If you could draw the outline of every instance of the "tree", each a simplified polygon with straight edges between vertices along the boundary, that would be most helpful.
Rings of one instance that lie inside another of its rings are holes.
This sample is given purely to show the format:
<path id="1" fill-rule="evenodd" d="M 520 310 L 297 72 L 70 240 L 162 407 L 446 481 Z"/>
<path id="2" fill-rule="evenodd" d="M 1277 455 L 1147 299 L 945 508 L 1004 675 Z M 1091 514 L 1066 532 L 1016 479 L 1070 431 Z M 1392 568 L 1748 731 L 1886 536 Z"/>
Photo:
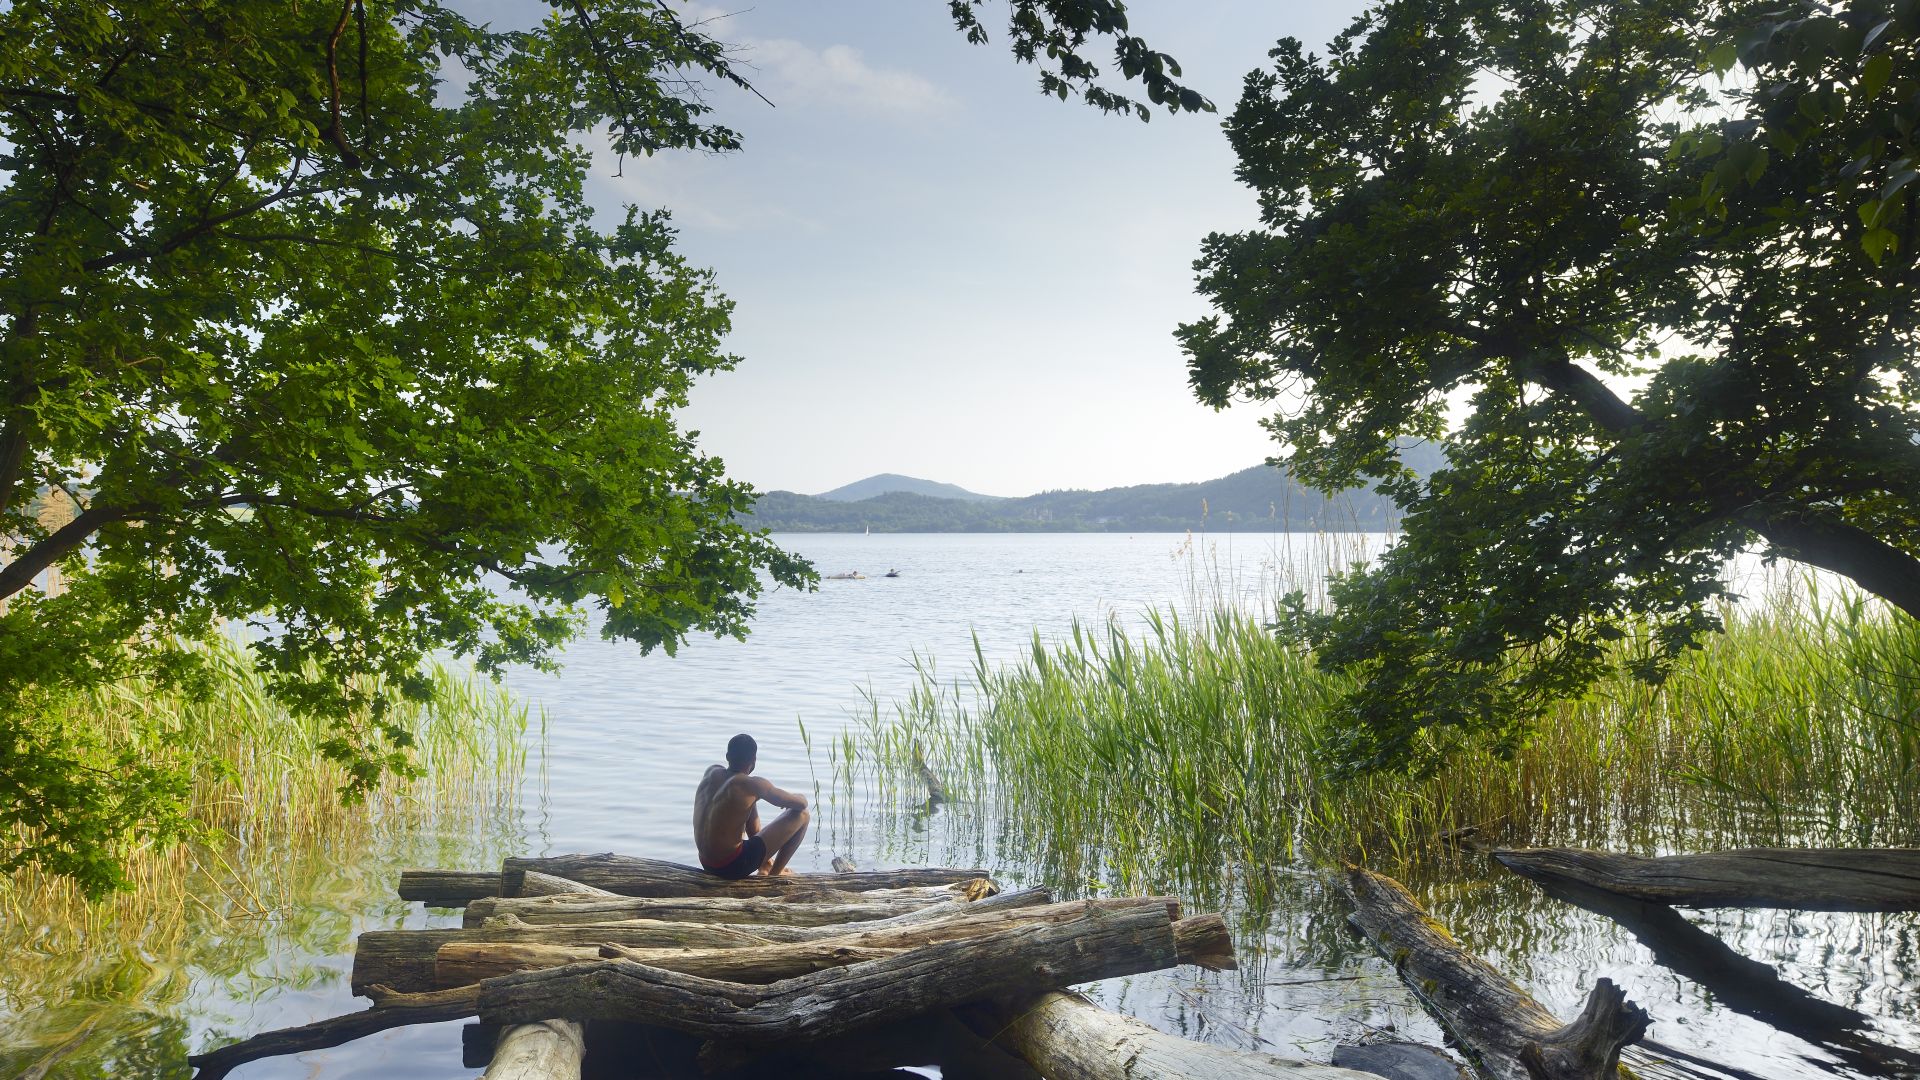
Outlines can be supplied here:
<path id="1" fill-rule="evenodd" d="M 754 496 L 674 422 L 696 377 L 733 366 L 722 345 L 731 309 L 710 275 L 679 257 L 666 213 L 633 210 L 612 230 L 597 226 L 583 195 L 585 134 L 604 128 L 617 155 L 737 149 L 738 134 L 711 120 L 705 86 L 748 87 L 724 44 L 659 0 L 567 0 L 533 31 L 495 32 L 437 0 L 121 0 L 20 0 L 0 12 L 0 708 L 0 872 L 36 861 L 97 891 L 116 885 L 122 844 L 179 833 L 186 779 L 174 756 L 145 743 L 100 747 L 62 720 L 61 697 L 130 676 L 187 689 L 204 676 L 195 645 L 225 620 L 245 620 L 277 697 L 337 725 L 327 752 L 350 771 L 350 796 L 413 764 L 393 706 L 426 693 L 420 661 L 436 649 L 471 656 L 488 672 L 510 663 L 546 665 L 594 607 L 607 636 L 670 652 L 693 632 L 740 636 L 763 587 L 811 582 L 808 566 L 736 522 Z M 1111 37 L 1121 74 L 1173 111 L 1212 107 L 1177 81 L 1178 65 L 1128 33 L 1124 6 L 1112 0 L 1013 0 L 1008 36 L 1017 58 L 1041 64 L 1043 90 L 1145 118 L 1147 108 L 1102 83 L 1081 49 Z M 984 41 L 975 2 L 951 5 L 958 27 Z M 64 575 L 64 593 L 33 587 L 49 571 Z"/>
<path id="2" fill-rule="evenodd" d="M 1261 230 L 1208 237 L 1196 270 L 1218 313 L 1179 329 L 1195 393 L 1216 407 L 1241 396 L 1282 406 L 1270 425 L 1299 474 L 1328 489 L 1372 480 L 1403 505 L 1404 536 L 1374 568 L 1343 577 L 1325 614 L 1295 608 L 1285 623 L 1331 667 L 1356 677 L 1343 706 L 1341 758 L 1359 768 L 1425 763 L 1471 737 L 1511 750 L 1547 702 L 1579 692 L 1618 659 L 1651 680 L 1713 629 L 1724 560 L 1750 545 L 1841 574 L 1909 615 L 1920 615 L 1920 381 L 1915 355 L 1919 7 L 1911 2 L 1704 3 L 1679 0 L 1394 0 L 1361 17 L 1318 58 L 1282 40 L 1270 71 L 1252 73 L 1226 129 L 1262 210 Z M 1420 486 L 1393 459 L 1394 438 L 1446 438 L 1450 465 Z"/>

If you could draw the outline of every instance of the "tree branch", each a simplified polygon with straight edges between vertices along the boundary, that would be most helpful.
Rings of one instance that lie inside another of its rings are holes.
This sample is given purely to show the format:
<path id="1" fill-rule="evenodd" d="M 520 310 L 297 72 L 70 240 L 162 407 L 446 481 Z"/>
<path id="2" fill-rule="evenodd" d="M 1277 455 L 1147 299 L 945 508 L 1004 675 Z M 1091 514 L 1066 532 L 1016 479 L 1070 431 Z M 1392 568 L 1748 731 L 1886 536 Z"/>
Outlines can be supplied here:
<path id="1" fill-rule="evenodd" d="M 9 597 L 30 585 L 36 576 L 59 560 L 77 549 L 102 526 L 129 517 L 128 513 L 121 509 L 96 506 L 79 514 L 70 522 L 19 554 L 17 558 L 0 569 L 0 600 Z"/>

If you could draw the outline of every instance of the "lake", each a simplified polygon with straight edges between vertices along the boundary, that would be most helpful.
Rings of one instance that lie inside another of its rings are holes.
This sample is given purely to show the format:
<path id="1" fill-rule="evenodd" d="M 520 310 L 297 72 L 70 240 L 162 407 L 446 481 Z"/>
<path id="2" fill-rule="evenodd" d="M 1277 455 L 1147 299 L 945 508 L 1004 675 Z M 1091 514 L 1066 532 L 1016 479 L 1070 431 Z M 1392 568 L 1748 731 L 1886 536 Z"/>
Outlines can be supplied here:
<path id="1" fill-rule="evenodd" d="M 827 575 L 859 572 L 864 578 L 823 580 L 817 593 L 769 593 L 747 642 L 695 640 L 671 658 L 587 637 L 567 649 L 561 675 L 513 672 L 507 686 L 544 713 L 518 804 L 488 817 L 284 854 L 290 879 L 267 918 L 229 934 L 229 962 L 145 950 L 27 1002 L 17 989 L 0 1043 L 0 1074 L 85 1024 L 83 1048 L 67 1059 L 75 1075 L 186 1075 L 176 1056 L 221 1034 L 242 1035 L 362 1008 L 345 990 L 353 936 L 366 928 L 458 924 L 392 897 L 400 866 L 494 866 L 501 855 L 612 851 L 691 862 L 690 797 L 695 780 L 737 731 L 759 739 L 761 776 L 814 794 L 817 820 L 794 868 L 813 871 L 846 854 L 864 868 L 924 862 L 989 866 L 1007 883 L 1044 883 L 1073 896 L 1088 882 L 1048 882 L 1026 854 L 1036 838 L 1007 835 L 974 807 L 947 807 L 928 817 L 880 803 L 874 792 L 834 790 L 831 746 L 842 727 L 915 683 L 914 658 L 957 675 L 980 653 L 990 662 L 1022 656 L 1036 634 L 1057 639 L 1073 621 L 1135 620 L 1155 606 L 1191 614 L 1213 603 L 1263 607 L 1279 589 L 1318 587 L 1323 568 L 1365 558 L 1385 537 L 1236 534 L 1206 537 L 1107 534 L 791 535 L 780 539 Z M 1661 937 L 1545 896 L 1531 883 L 1491 869 L 1464 879 L 1410 882 L 1456 934 L 1566 1017 L 1598 975 L 1611 975 L 1656 1018 L 1653 1039 L 1722 1068 L 1701 1075 L 1911 1074 L 1920 1043 L 1913 961 L 1920 938 L 1916 917 L 1758 911 L 1692 912 L 1670 935 L 1701 929 L 1763 967 L 1676 972 Z M 1335 1043 L 1388 1034 L 1438 1044 L 1441 1035 L 1392 972 L 1344 930 L 1344 906 L 1315 871 L 1291 867 L 1270 917 L 1233 913 L 1243 961 L 1241 973 L 1160 973 L 1102 984 L 1094 993 L 1107 1004 L 1187 1036 L 1325 1061 Z M 392 1031 L 348 1046 L 244 1066 L 238 1078 L 394 1076 L 422 1080 L 473 1075 L 460 1067 L 458 1023 Z M 1866 1019 L 1836 1044 L 1828 1027 L 1739 994 L 1768 966 L 1784 981 Z"/>

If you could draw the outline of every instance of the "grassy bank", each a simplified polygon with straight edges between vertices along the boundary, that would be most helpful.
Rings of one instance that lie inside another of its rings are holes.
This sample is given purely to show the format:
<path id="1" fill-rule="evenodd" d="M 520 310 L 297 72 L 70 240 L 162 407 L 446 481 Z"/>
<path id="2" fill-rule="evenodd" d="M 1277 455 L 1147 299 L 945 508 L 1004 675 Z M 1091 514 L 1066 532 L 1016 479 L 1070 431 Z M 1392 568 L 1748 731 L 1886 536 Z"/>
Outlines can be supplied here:
<path id="1" fill-rule="evenodd" d="M 1170 887 L 1200 898 L 1233 888 L 1252 909 L 1263 907 L 1276 874 L 1340 858 L 1406 874 L 1458 856 L 1448 840 L 1466 834 L 1498 844 L 1569 843 L 1643 850 L 1780 843 L 1909 844 L 1920 835 L 1920 623 L 1857 603 L 1803 595 L 1728 613 L 1729 628 L 1658 688 L 1620 676 L 1553 711 L 1532 743 L 1510 761 L 1475 752 L 1459 754 L 1433 776 L 1330 779 L 1321 752 L 1329 734 L 1327 706 L 1341 684 L 1262 628 L 1257 618 L 1229 608 L 1188 622 L 1160 613 L 1139 630 L 1076 625 L 1063 641 L 1036 640 L 1022 662 L 994 667 L 978 657 L 966 678 L 943 681 L 928 668 L 908 698 L 872 711 L 863 738 L 835 750 L 843 784 L 860 777 L 897 805 L 918 797 L 922 759 L 993 828 L 995 840 L 1060 881 L 1098 881 L 1129 889 Z"/>
<path id="2" fill-rule="evenodd" d="M 220 1028 L 223 1012 L 282 990 L 332 984 L 325 958 L 340 954 L 352 931 L 352 912 L 387 913 L 397 863 L 463 865 L 517 839 L 515 796 L 524 765 L 527 712 L 499 689 L 444 668 L 432 671 L 432 700 L 404 716 L 425 775 L 410 783 L 389 780 L 361 804 L 344 805 L 337 792 L 348 777 L 320 753 L 326 725 L 288 713 L 269 699 L 243 648 L 222 644 L 211 653 L 216 672 L 211 695 L 195 699 L 128 684 L 62 702 L 62 721 L 111 745 L 164 745 L 192 765 L 189 811 L 198 835 L 186 843 L 130 853 L 127 890 L 90 903 L 68 880 L 28 869 L 0 880 L 0 1013 L 8 1033 L 0 1041 L 0 1075 L 55 1051 L 73 1075 L 140 1073 L 151 1054 L 159 1076 L 182 1068 L 190 1026 Z"/>

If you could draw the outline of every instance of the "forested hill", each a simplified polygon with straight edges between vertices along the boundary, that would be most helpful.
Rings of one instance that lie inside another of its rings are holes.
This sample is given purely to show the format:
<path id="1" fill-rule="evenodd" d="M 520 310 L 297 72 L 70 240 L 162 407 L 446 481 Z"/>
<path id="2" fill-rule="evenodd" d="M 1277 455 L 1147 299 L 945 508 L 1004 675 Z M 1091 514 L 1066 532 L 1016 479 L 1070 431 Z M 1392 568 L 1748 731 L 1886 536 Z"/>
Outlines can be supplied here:
<path id="1" fill-rule="evenodd" d="M 794 532 L 934 532 L 1099 531 L 1131 532 L 1176 531 L 1376 530 L 1392 527 L 1392 503 L 1368 491 L 1347 492 L 1331 500 L 1293 481 L 1283 470 L 1261 465 L 1207 482 L 1141 485 L 1093 491 L 1077 490 L 1051 491 L 1020 498 L 961 500 L 897 491 L 849 503 L 778 490 L 761 495 L 748 522 L 755 527 Z"/>

